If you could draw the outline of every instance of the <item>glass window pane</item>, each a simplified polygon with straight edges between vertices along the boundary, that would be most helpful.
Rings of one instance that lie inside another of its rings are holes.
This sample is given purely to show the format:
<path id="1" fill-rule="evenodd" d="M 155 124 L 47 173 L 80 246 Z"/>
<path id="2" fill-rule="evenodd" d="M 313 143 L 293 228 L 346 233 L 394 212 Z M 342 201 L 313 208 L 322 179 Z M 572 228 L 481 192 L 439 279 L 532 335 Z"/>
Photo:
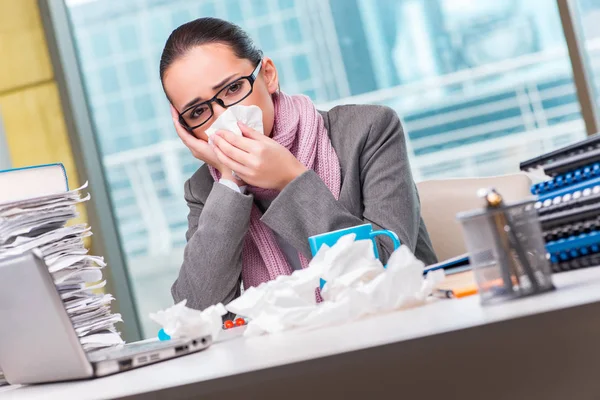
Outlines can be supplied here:
<path id="1" fill-rule="evenodd" d="M 276 37 L 272 25 L 261 26 L 258 30 L 258 43 L 261 47 L 263 51 L 267 52 L 276 50 L 277 44 Z"/>
<path id="2" fill-rule="evenodd" d="M 153 118 L 155 114 L 154 104 L 153 106 L 152 100 L 147 94 L 143 94 L 138 96 L 134 100 L 134 106 L 137 120 L 140 122 Z"/>
<path id="3" fill-rule="evenodd" d="M 192 20 L 191 16 L 188 10 L 186 9 L 174 9 L 172 12 L 171 17 L 172 25 L 176 27 L 180 25 L 184 24 Z"/>
<path id="4" fill-rule="evenodd" d="M 303 38 L 299 20 L 297 19 L 293 19 L 284 25 L 285 36 L 289 44 L 298 44 L 302 42 Z"/>
<path id="5" fill-rule="evenodd" d="M 244 18 L 244 14 L 241 7 L 241 2 L 238 0 L 225 0 L 224 2 L 227 13 L 226 16 L 220 16 L 226 18 L 232 22 L 237 24 L 241 22 Z"/>
<path id="6" fill-rule="evenodd" d="M 254 0 L 250 3 L 252 6 L 252 11 L 254 15 L 258 17 L 268 15 L 270 11 L 274 11 L 273 10 L 269 10 L 269 8 L 267 0 Z"/>
<path id="7" fill-rule="evenodd" d="M 143 85 L 148 83 L 148 77 L 146 71 L 147 64 L 145 63 L 143 59 L 139 59 L 127 62 L 125 66 L 125 70 L 128 80 L 130 86 L 134 86 Z"/>
<path id="8" fill-rule="evenodd" d="M 110 43 L 105 36 L 101 33 L 96 32 L 96 33 L 92 32 L 90 33 L 91 37 L 91 47 L 93 51 L 93 55 L 98 58 L 102 58 L 107 57 L 111 55 L 111 48 Z"/>
<path id="9" fill-rule="evenodd" d="M 216 16 L 216 11 L 214 2 L 211 0 L 207 0 L 209 1 L 204 1 L 200 7 L 199 8 L 199 17 L 211 17 Z"/>
<path id="10" fill-rule="evenodd" d="M 110 94 L 115 93 L 119 91 L 119 84 L 117 72 L 116 68 L 113 66 L 108 66 L 103 68 L 99 71 L 99 75 L 101 82 L 102 91 L 106 94 Z"/>
<path id="11" fill-rule="evenodd" d="M 309 63 L 307 57 L 303 55 L 293 57 L 293 64 L 296 77 L 297 81 L 303 81 L 309 79 L 311 75 Z"/>
<path id="12" fill-rule="evenodd" d="M 248 0 L 142 1 L 106 0 L 68 3 L 97 137 L 101 149 L 138 310 L 147 337 L 155 336 L 157 328 L 149 319 L 147 314 L 172 304 L 170 289 L 182 262 L 188 211 L 182 193 L 183 184 L 197 169 L 199 164 L 175 135 L 157 71 L 160 53 L 169 34 L 174 28 L 199 16 L 213 15 L 228 19 L 246 29 L 276 63 L 283 91 L 308 94 L 322 110 L 344 103 L 382 104 L 393 108 L 403 120 L 415 180 L 436 178 L 496 175 L 516 172 L 520 161 L 585 137 L 569 60 L 555 0 L 355 0 Z M 579 0 L 585 8 L 584 24 L 592 61 L 595 66 L 595 41 L 600 35 L 594 15 L 600 15 L 598 2 Z"/>
<path id="13" fill-rule="evenodd" d="M 135 26 L 127 24 L 129 25 L 123 25 L 118 28 L 118 36 L 121 48 L 124 51 L 134 51 L 137 47 L 139 45 L 138 42 L 137 32 L 136 31 Z"/>
<path id="14" fill-rule="evenodd" d="M 302 93 L 309 97 L 314 101 L 316 98 L 316 94 L 315 90 L 307 90 Z"/>
<path id="15" fill-rule="evenodd" d="M 125 110 L 122 102 L 111 102 L 107 104 L 107 109 L 109 121 L 109 128 L 119 128 L 127 124 Z"/>
<path id="16" fill-rule="evenodd" d="M 169 29 L 173 24 L 167 22 L 164 15 L 157 15 L 153 13 L 152 14 L 149 19 L 148 23 L 152 28 L 150 32 L 150 44 L 162 51 L 162 47 L 165 43 L 172 30 L 173 29 Z"/>
<path id="17" fill-rule="evenodd" d="M 286 9 L 293 8 L 295 4 L 296 0 L 278 0 L 279 7 L 282 9 Z"/>

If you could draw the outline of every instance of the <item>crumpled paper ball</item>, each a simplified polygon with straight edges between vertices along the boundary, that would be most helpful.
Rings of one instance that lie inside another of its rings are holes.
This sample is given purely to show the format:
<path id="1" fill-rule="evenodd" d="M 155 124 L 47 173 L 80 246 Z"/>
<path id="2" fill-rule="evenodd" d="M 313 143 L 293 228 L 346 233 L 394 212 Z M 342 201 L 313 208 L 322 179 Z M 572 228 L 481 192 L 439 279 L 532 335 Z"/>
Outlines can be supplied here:
<path id="1" fill-rule="evenodd" d="M 267 333 L 274 333 L 292 329 L 311 329 L 343 323 L 361 318 L 367 315 L 386 312 L 421 305 L 432 292 L 435 285 L 444 278 L 443 270 L 431 272 L 423 276 L 424 264 L 416 258 L 406 246 L 402 245 L 392 254 L 386 268 L 375 258 L 371 241 L 365 240 L 355 241 L 355 235 L 351 234 L 343 237 L 331 248 L 323 246 L 306 269 L 297 271 L 289 276 L 283 276 L 246 291 L 239 297 L 226 306 L 227 310 L 250 319 L 245 335 L 249 336 Z M 321 291 L 322 302 L 317 304 L 314 294 L 315 288 L 319 286 L 320 279 L 327 281 Z"/>
<path id="2" fill-rule="evenodd" d="M 215 341 L 222 329 L 222 316 L 226 314 L 226 309 L 221 303 L 209 307 L 201 311 L 186 307 L 187 300 L 184 300 L 168 308 L 149 315 L 151 319 L 163 327 L 164 332 L 172 338 L 194 338 L 208 335 L 210 334 Z"/>

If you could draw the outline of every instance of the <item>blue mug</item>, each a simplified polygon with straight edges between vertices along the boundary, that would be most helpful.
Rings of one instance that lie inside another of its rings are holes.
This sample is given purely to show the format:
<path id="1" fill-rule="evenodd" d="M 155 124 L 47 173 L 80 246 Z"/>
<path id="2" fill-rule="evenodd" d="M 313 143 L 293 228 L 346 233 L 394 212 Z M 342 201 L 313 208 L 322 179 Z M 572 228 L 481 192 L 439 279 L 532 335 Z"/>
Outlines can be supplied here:
<path id="1" fill-rule="evenodd" d="M 317 235 L 309 237 L 308 239 L 313 258 L 321 247 L 321 246 L 325 244 L 331 247 L 343 236 L 354 233 L 356 236 L 355 240 L 372 240 L 375 257 L 379 259 L 378 249 L 374 237 L 380 235 L 384 235 L 390 237 L 393 242 L 395 251 L 401 244 L 399 238 L 394 232 L 387 230 L 373 231 L 371 223 L 357 226 L 338 230 Z"/>

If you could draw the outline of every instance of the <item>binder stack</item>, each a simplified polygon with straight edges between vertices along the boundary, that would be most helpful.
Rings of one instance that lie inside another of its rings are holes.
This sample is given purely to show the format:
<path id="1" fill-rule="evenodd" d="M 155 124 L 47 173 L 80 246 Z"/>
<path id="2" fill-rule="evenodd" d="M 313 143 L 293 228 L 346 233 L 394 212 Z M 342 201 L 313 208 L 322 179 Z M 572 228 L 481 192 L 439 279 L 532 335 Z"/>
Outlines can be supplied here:
<path id="1" fill-rule="evenodd" d="M 600 264 L 600 135 L 594 135 L 582 141 L 526 161 L 519 164 L 522 171 L 542 170 L 550 179 L 532 186 L 532 193 L 538 196 L 536 207 L 539 215 L 548 254 L 554 273 Z"/>

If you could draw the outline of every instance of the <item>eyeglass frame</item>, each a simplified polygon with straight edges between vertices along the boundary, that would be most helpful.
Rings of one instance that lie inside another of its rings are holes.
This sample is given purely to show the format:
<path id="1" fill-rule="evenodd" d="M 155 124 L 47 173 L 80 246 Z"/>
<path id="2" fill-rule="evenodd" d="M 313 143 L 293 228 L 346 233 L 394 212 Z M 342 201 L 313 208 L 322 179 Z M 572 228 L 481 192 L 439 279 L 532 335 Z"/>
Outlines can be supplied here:
<path id="1" fill-rule="evenodd" d="M 243 76 L 231 82 L 218 91 L 211 99 L 188 107 L 180 113 L 178 111 L 179 122 L 188 132 L 192 133 L 194 129 L 204 125 L 214 116 L 214 112 L 212 103 L 216 103 L 224 108 L 228 108 L 241 102 L 253 93 L 253 86 L 262 67 L 262 59 L 261 59 L 251 74 L 247 76 Z M 250 91 L 242 98 L 236 102 L 228 105 L 225 105 L 222 99 L 218 98 L 224 90 L 228 89 L 231 85 L 243 79 L 248 80 L 250 84 Z M 211 112 L 211 115 L 205 121 L 198 125 L 190 127 L 183 117 L 183 114 L 193 109 L 203 105 L 208 105 Z"/>

